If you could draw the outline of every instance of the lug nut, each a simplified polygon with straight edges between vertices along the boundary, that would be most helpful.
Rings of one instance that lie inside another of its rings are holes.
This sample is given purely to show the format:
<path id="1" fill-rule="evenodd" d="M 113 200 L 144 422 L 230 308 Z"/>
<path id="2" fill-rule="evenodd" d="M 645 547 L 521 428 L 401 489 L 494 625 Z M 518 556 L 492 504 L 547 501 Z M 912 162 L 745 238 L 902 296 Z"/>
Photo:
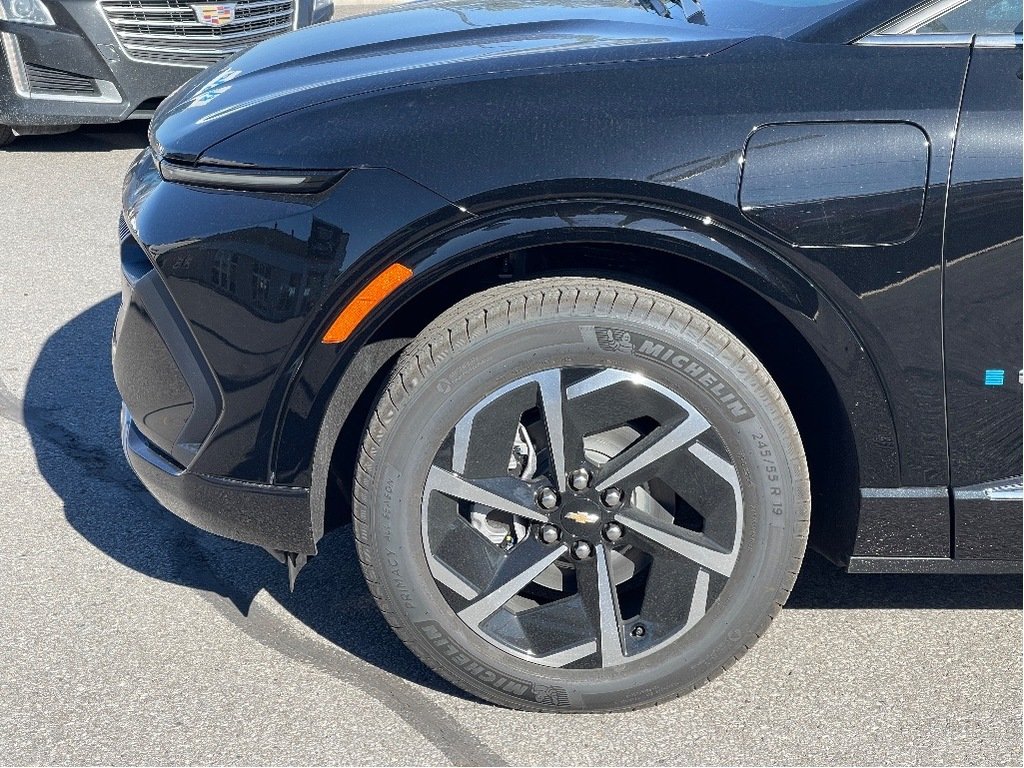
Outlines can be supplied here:
<path id="1" fill-rule="evenodd" d="M 560 531 L 555 525 L 545 524 L 540 529 L 540 538 L 544 543 L 551 544 L 557 542 L 560 537 Z"/>
<path id="2" fill-rule="evenodd" d="M 618 523 L 613 522 L 607 525 L 604 530 L 604 534 L 606 539 L 611 542 L 618 541 L 622 536 L 624 531 Z"/>
<path id="3" fill-rule="evenodd" d="M 590 481 L 590 473 L 583 467 L 572 472 L 570 476 L 570 484 L 573 489 L 579 491 L 586 489 Z"/>
<path id="4" fill-rule="evenodd" d="M 645 636 L 646 632 L 646 628 L 641 624 L 636 624 L 631 631 L 631 633 L 634 637 L 641 638 Z"/>
<path id="5" fill-rule="evenodd" d="M 559 499 L 558 493 L 554 489 L 547 487 L 541 490 L 537 496 L 537 503 L 543 508 L 549 510 L 553 509 L 558 505 Z"/>
<path id="6" fill-rule="evenodd" d="M 622 503 L 623 495 L 622 491 L 618 488 L 613 487 L 607 489 L 604 493 L 602 497 L 605 506 L 612 508 L 617 507 Z"/>
<path id="7" fill-rule="evenodd" d="M 585 541 L 582 540 L 575 542 L 572 548 L 572 552 L 575 557 L 580 560 L 587 559 L 592 554 L 593 550 L 590 544 Z"/>

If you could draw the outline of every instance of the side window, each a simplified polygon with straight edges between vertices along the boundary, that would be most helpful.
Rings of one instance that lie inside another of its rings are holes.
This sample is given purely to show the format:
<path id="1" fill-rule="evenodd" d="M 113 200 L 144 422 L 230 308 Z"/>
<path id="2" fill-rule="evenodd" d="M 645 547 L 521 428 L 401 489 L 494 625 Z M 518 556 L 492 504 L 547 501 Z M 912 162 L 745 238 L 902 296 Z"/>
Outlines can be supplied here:
<path id="1" fill-rule="evenodd" d="M 874 45 L 970 45 L 972 40 L 986 38 L 986 47 L 1011 47 L 1021 34 L 1023 14 L 1021 0 L 935 0 L 898 17 L 860 39 L 857 43 Z"/>
<path id="2" fill-rule="evenodd" d="M 906 30 L 904 34 L 968 34 L 975 35 L 1011 34 L 1020 32 L 1022 19 L 1022 5 L 1020 0 L 967 0 L 963 2 L 955 3 L 948 10 L 915 28 Z"/>

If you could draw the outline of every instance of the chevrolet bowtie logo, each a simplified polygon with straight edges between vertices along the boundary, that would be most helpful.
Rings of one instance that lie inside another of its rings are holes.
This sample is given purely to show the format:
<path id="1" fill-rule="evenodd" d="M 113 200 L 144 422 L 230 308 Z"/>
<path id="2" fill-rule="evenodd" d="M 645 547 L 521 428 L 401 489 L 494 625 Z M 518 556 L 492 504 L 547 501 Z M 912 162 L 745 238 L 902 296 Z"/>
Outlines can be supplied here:
<path id="1" fill-rule="evenodd" d="M 210 4 L 190 5 L 196 17 L 197 21 L 201 24 L 212 27 L 217 27 L 224 26 L 231 23 L 235 17 L 235 10 L 236 4 L 232 3 L 226 3 L 222 4 Z"/>
<path id="2" fill-rule="evenodd" d="M 581 524 L 591 524 L 599 522 L 600 518 L 599 514 L 582 511 L 572 511 L 564 515 L 565 518 Z"/>

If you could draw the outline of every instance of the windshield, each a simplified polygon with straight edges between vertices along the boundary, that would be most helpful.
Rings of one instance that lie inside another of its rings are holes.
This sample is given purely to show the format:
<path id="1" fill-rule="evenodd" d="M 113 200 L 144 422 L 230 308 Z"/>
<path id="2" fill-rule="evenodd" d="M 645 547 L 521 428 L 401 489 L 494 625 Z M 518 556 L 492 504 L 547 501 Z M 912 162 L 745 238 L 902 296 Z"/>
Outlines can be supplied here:
<path id="1" fill-rule="evenodd" d="M 705 24 L 714 29 L 726 29 L 748 34 L 786 37 L 810 26 L 843 8 L 853 4 L 859 0 L 699 0 L 680 0 L 678 4 L 692 23 Z"/>

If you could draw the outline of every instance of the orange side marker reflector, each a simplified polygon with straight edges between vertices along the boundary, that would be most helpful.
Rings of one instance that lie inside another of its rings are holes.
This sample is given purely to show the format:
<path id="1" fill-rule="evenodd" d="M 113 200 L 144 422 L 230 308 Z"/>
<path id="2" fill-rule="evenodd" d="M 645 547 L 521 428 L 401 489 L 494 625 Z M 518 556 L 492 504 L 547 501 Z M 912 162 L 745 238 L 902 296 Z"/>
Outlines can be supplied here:
<path id="1" fill-rule="evenodd" d="M 414 274 L 412 270 L 395 262 L 380 273 L 347 304 L 337 317 L 323 338 L 323 343 L 339 343 L 345 341 L 369 313 L 383 300 Z"/>

